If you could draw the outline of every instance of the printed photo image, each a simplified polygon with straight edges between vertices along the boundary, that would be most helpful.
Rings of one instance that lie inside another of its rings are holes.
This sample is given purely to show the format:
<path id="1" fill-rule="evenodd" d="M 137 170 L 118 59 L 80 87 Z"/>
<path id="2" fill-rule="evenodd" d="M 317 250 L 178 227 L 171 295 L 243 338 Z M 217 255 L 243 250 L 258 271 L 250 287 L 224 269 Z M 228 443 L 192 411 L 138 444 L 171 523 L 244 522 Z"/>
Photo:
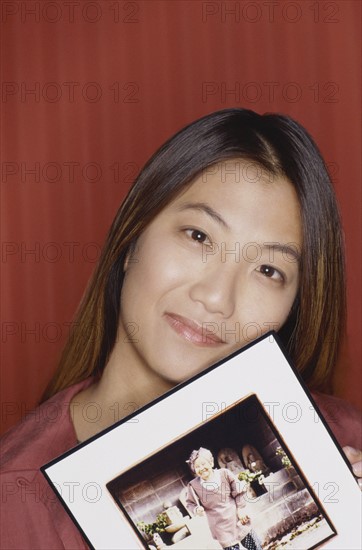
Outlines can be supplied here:
<path id="1" fill-rule="evenodd" d="M 322 506 L 256 395 L 252 394 L 229 407 L 146 459 L 115 477 L 107 484 L 107 488 L 120 510 L 120 522 L 126 516 L 144 547 L 150 550 L 158 550 L 162 548 L 197 550 L 255 550 L 300 549 L 307 550 L 318 547 L 337 533 Z"/>

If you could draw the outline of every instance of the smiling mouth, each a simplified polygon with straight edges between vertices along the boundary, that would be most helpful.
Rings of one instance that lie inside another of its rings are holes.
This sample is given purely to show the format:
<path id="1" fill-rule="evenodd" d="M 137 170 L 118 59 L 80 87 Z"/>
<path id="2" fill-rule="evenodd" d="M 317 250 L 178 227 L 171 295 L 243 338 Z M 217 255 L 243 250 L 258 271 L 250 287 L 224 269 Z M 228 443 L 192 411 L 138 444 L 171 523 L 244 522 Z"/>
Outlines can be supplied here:
<path id="1" fill-rule="evenodd" d="M 177 314 L 166 312 L 164 316 L 167 322 L 176 333 L 186 340 L 200 346 L 209 346 L 207 347 L 219 346 L 226 343 L 216 335 L 209 332 L 201 325 L 194 321 Z"/>

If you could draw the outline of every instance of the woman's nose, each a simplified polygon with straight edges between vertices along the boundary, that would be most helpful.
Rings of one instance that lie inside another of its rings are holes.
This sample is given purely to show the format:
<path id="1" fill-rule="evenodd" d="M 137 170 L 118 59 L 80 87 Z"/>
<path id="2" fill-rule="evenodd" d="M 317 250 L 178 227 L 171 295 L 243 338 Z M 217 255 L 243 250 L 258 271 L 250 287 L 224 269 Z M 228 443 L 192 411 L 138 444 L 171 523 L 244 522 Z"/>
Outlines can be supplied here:
<path id="1" fill-rule="evenodd" d="M 207 312 L 221 316 L 228 319 L 233 313 L 235 309 L 236 291 L 237 282 L 235 266 L 231 266 L 226 263 L 218 262 L 218 265 L 210 267 L 206 265 L 202 274 L 198 273 L 198 278 L 193 284 L 190 291 L 190 296 L 193 301 L 202 303 Z"/>

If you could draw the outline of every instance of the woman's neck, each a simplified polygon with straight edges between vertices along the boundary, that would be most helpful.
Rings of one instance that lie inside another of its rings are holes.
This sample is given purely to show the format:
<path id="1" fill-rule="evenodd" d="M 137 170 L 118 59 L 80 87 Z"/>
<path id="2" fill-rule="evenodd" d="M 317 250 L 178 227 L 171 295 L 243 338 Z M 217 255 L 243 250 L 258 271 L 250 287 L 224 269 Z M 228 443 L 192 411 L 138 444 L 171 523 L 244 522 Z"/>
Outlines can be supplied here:
<path id="1" fill-rule="evenodd" d="M 78 440 L 83 441 L 124 418 L 163 394 L 172 388 L 174 384 L 161 378 L 145 365 L 124 353 L 115 346 L 104 370 L 101 379 L 78 394 L 73 398 L 70 409 L 73 423 Z"/>

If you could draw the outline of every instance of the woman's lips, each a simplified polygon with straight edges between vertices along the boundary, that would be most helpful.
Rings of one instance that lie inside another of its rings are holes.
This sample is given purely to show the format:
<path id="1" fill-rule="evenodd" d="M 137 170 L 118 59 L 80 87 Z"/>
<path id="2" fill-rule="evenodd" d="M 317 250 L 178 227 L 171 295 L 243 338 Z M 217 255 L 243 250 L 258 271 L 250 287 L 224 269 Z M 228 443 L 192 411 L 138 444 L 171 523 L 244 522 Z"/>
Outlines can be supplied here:
<path id="1" fill-rule="evenodd" d="M 226 343 L 216 335 L 209 332 L 201 325 L 194 321 L 177 314 L 166 312 L 164 315 L 166 320 L 174 331 L 185 339 L 195 344 L 202 346 L 218 346 Z"/>

